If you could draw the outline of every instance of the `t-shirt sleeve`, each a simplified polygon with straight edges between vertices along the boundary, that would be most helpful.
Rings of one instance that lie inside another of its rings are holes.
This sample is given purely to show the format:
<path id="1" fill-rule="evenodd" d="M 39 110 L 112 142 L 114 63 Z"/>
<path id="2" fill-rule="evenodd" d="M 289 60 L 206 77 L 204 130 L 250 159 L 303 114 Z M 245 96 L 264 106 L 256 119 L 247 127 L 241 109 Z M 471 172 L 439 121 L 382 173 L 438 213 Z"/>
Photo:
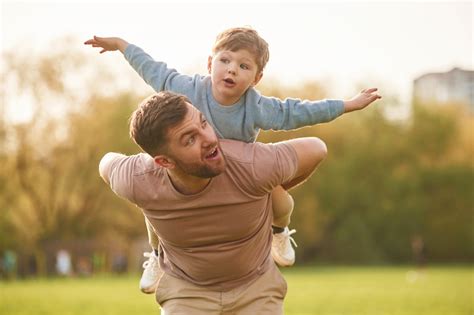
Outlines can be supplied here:
<path id="1" fill-rule="evenodd" d="M 100 162 L 99 167 L 99 172 L 104 181 L 109 184 L 114 193 L 120 197 L 135 203 L 134 190 L 134 172 L 136 165 L 139 160 L 139 155 L 128 156 L 117 153 L 107 153 Z"/>
<path id="2" fill-rule="evenodd" d="M 255 183 L 254 190 L 259 194 L 265 194 L 271 192 L 275 187 L 288 182 L 294 177 L 298 166 L 296 152 L 292 146 L 287 143 L 281 142 L 282 143 L 269 144 L 255 143 L 253 162 Z"/>

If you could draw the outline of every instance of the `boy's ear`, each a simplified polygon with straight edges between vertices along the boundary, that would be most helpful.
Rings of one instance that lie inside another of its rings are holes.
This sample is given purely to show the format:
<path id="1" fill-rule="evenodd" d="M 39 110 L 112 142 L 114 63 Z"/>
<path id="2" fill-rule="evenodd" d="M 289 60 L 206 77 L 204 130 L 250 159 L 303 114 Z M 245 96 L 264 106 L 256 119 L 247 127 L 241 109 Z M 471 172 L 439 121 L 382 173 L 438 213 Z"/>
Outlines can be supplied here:
<path id="1" fill-rule="evenodd" d="M 208 56 L 208 64 L 207 66 L 209 74 L 211 74 L 212 66 L 212 56 Z"/>
<path id="2" fill-rule="evenodd" d="M 155 163 L 164 168 L 171 169 L 173 169 L 175 166 L 176 165 L 172 159 L 164 155 L 158 155 L 154 157 L 154 159 Z"/>
<path id="3" fill-rule="evenodd" d="M 262 78 L 263 76 L 263 71 L 261 71 L 261 72 L 257 74 L 254 81 L 252 85 L 253 86 L 257 85 Z"/>

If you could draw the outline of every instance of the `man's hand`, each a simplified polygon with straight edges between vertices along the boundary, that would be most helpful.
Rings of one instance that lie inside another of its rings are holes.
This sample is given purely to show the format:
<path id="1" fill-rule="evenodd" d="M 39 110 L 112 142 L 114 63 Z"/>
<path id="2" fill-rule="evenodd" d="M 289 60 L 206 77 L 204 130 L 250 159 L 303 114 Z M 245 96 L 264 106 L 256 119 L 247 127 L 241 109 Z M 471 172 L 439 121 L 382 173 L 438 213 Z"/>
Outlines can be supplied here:
<path id="1" fill-rule="evenodd" d="M 93 47 L 99 47 L 103 49 L 100 52 L 101 54 L 108 51 L 113 51 L 120 50 L 123 54 L 128 44 L 129 43 L 120 38 L 116 37 L 102 37 L 94 36 L 93 39 L 90 39 L 84 42 L 85 45 L 90 45 Z"/>
<path id="2" fill-rule="evenodd" d="M 351 99 L 347 101 L 344 101 L 344 105 L 345 113 L 353 111 L 362 109 L 364 108 L 376 100 L 381 98 L 380 94 L 376 94 L 377 88 L 368 88 L 370 89 L 365 89 L 361 91 L 361 92 Z"/>

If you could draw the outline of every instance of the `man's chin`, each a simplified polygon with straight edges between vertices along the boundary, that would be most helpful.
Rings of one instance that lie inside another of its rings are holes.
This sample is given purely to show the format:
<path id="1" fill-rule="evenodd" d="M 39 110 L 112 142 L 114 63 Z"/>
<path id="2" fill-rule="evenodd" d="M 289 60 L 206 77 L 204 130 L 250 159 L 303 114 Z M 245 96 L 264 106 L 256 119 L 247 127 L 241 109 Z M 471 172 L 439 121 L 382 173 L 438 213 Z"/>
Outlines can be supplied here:
<path id="1" fill-rule="evenodd" d="M 225 171 L 226 167 L 226 162 L 223 154 L 220 145 L 218 145 L 218 150 L 217 156 L 216 158 L 209 161 L 208 160 L 208 165 L 205 167 L 206 171 L 206 173 L 210 175 L 208 178 L 210 177 L 214 177 L 220 174 Z"/>
<path id="2" fill-rule="evenodd" d="M 219 163 L 219 165 L 217 165 L 210 167 L 206 167 L 204 171 L 201 173 L 203 174 L 205 178 L 211 178 L 219 175 L 224 172 L 226 167 L 225 161 L 223 158 Z"/>
<path id="3" fill-rule="evenodd" d="M 215 165 L 207 165 L 199 167 L 182 167 L 185 173 L 189 174 L 190 175 L 202 178 L 211 178 L 219 175 L 225 171 L 226 165 L 224 158 L 217 163 L 212 163 Z"/>
<path id="4" fill-rule="evenodd" d="M 210 159 L 208 160 L 204 159 L 199 163 L 194 163 L 188 164 L 179 159 L 175 159 L 178 166 L 184 173 L 197 177 L 204 178 L 211 178 L 217 176 L 225 171 L 226 167 L 226 162 L 220 146 L 219 146 L 218 150 L 218 154 L 217 158 Z"/>

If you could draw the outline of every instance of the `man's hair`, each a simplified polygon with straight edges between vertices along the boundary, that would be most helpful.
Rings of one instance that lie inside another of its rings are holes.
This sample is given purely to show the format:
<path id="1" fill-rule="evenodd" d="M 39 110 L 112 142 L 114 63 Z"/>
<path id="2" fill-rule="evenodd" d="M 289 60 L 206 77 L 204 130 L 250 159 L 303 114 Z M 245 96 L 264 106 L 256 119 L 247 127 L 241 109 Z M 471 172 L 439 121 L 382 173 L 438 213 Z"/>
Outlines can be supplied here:
<path id="1" fill-rule="evenodd" d="M 262 72 L 269 59 L 269 51 L 268 44 L 264 39 L 260 37 L 256 30 L 249 27 L 237 27 L 225 30 L 218 35 L 212 49 L 212 53 L 215 54 L 222 50 L 229 50 L 234 52 L 241 49 L 245 49 L 255 56 L 255 57 L 259 72 Z"/>
<path id="2" fill-rule="evenodd" d="M 138 146 L 139 146 L 147 153 L 153 157 L 167 152 L 167 147 L 168 141 L 167 136 L 168 130 L 182 122 L 186 115 L 188 110 L 186 103 L 191 103 L 186 96 L 169 92 L 160 92 L 145 99 L 133 113 L 130 119 L 130 136 Z"/>

